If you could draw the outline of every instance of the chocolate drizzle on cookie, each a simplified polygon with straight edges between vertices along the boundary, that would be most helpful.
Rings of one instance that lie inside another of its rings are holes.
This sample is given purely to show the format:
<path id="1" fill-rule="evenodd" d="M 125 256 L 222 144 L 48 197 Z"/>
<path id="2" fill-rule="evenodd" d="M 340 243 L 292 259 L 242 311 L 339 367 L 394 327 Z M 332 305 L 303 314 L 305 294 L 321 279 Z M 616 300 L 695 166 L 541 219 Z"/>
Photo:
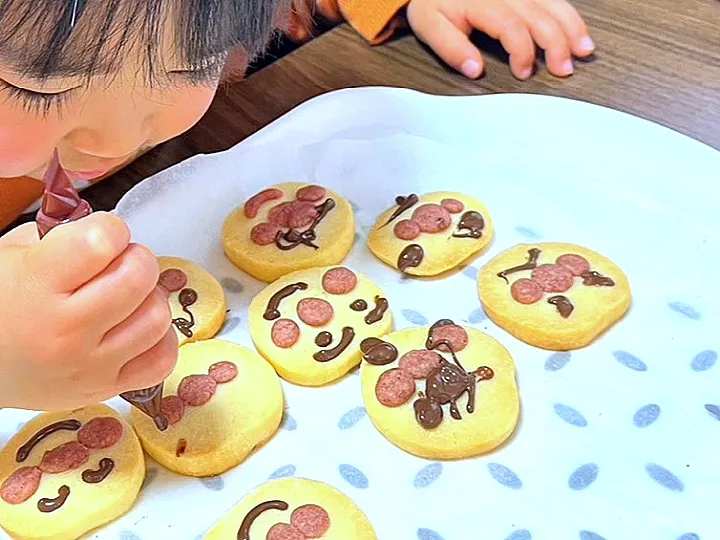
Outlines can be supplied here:
<path id="1" fill-rule="evenodd" d="M 99 468 L 95 470 L 89 469 L 83 471 L 81 475 L 82 479 L 85 483 L 94 484 L 100 483 L 107 478 L 114 468 L 115 464 L 113 460 L 109 458 L 102 458 L 99 463 Z"/>
<path id="2" fill-rule="evenodd" d="M 327 331 L 322 331 L 318 333 L 315 339 L 315 344 L 320 347 L 326 347 L 330 345 L 333 341 L 333 337 L 331 333 Z"/>
<path id="3" fill-rule="evenodd" d="M 360 344 L 360 348 L 363 353 L 363 360 L 375 366 L 382 366 L 387 365 L 395 361 L 398 356 L 398 350 L 393 344 L 374 337 L 363 339 Z"/>
<path id="4" fill-rule="evenodd" d="M 189 319 L 183 317 L 179 317 L 172 320 L 172 324 L 187 338 L 192 338 L 193 334 L 192 329 L 195 324 L 195 319 L 193 313 L 188 309 L 198 301 L 198 294 L 194 289 L 188 288 L 184 288 L 179 292 L 178 299 L 183 311 L 188 315 Z"/>
<path id="5" fill-rule="evenodd" d="M 616 285 L 612 278 L 605 276 L 596 271 L 592 270 L 581 275 L 582 280 L 583 278 L 583 285 L 590 286 L 607 286 L 611 287 Z"/>
<path id="6" fill-rule="evenodd" d="M 374 300 L 375 300 L 375 307 L 365 316 L 364 320 L 366 324 L 371 325 L 382 320 L 383 317 L 389 306 L 388 300 L 377 295 Z"/>
<path id="7" fill-rule="evenodd" d="M 58 490 L 58 496 L 55 498 L 42 498 L 38 501 L 37 506 L 38 510 L 43 513 L 50 513 L 62 507 L 70 495 L 70 488 L 66 485 L 62 485 Z"/>
<path id="8" fill-rule="evenodd" d="M 319 246 L 314 243 L 317 238 L 316 228 L 331 210 L 335 208 L 336 204 L 333 199 L 328 198 L 321 204 L 315 207 L 317 214 L 309 228 L 301 232 L 292 228 L 284 232 L 279 230 L 275 238 L 275 244 L 278 249 L 285 251 L 291 250 L 300 245 L 305 245 L 314 249 L 319 249 Z"/>
<path id="9" fill-rule="evenodd" d="M 258 517 L 265 512 L 271 510 L 286 511 L 289 507 L 288 503 L 280 500 L 271 500 L 259 504 L 249 511 L 243 520 L 237 534 L 237 540 L 251 540 L 250 535 L 250 530 L 253 524 Z"/>
<path id="10" fill-rule="evenodd" d="M 410 244 L 402 250 L 398 258 L 397 265 L 399 270 L 404 273 L 409 269 L 420 265 L 424 258 L 424 250 L 419 244 Z"/>
<path id="11" fill-rule="evenodd" d="M 555 306 L 559 314 L 564 318 L 568 318 L 575 308 L 568 297 L 561 295 L 556 295 L 548 298 L 547 302 Z"/>
<path id="12" fill-rule="evenodd" d="M 478 239 L 482 237 L 483 232 L 485 225 L 484 217 L 479 213 L 475 211 L 467 211 L 462 215 L 457 228 L 459 230 L 452 235 L 455 238 L 467 238 Z M 459 232 L 460 231 L 468 231 L 463 233 Z"/>
<path id="13" fill-rule="evenodd" d="M 342 330 L 342 335 L 339 344 L 333 348 L 320 351 L 314 353 L 313 358 L 318 362 L 324 363 L 335 359 L 343 353 L 352 342 L 355 336 L 355 332 L 353 328 L 349 327 L 344 327 Z"/>
<path id="14" fill-rule="evenodd" d="M 350 309 L 357 312 L 365 311 L 368 307 L 368 306 L 367 302 L 363 299 L 358 299 L 354 301 L 354 302 L 350 304 Z"/>
<path id="15" fill-rule="evenodd" d="M 55 432 L 63 430 L 75 431 L 79 430 L 82 424 L 78 420 L 70 419 L 50 424 L 37 431 L 30 439 L 17 450 L 16 457 L 16 462 L 20 463 L 26 460 L 36 445 Z"/>
<path id="16" fill-rule="evenodd" d="M 531 270 L 536 269 L 541 250 L 537 248 L 532 248 L 528 250 L 528 259 L 526 263 L 504 270 L 498 273 L 497 276 L 503 279 L 508 283 L 509 283 L 507 276 L 514 273 L 527 270 Z"/>
<path id="17" fill-rule="evenodd" d="M 279 304 L 286 298 L 298 291 L 305 290 L 308 288 L 307 283 L 299 282 L 285 286 L 272 295 L 268 303 L 263 316 L 264 319 L 270 321 L 274 320 L 280 317 Z"/>
<path id="18" fill-rule="evenodd" d="M 394 212 L 382 226 L 381 228 L 386 226 L 392 222 L 404 212 L 419 202 L 419 197 L 415 194 L 411 194 L 407 196 L 397 196 L 395 201 L 398 206 Z"/>

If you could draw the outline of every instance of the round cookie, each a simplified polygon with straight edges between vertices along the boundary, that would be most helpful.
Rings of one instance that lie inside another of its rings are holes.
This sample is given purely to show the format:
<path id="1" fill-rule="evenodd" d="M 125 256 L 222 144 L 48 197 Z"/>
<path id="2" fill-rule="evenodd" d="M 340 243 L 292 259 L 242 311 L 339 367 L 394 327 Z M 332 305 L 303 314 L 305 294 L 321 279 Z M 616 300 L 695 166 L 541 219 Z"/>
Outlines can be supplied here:
<path id="1" fill-rule="evenodd" d="M 397 197 L 395 206 L 382 213 L 368 237 L 368 247 L 378 259 L 408 275 L 428 277 L 440 275 L 461 265 L 481 252 L 491 241 L 495 230 L 488 211 L 482 203 L 466 195 L 450 192 L 436 192 L 419 196 L 413 194 Z"/>
<path id="2" fill-rule="evenodd" d="M 472 328 L 461 327 L 448 320 L 440 320 L 429 328 L 411 328 L 392 333 L 381 340 L 369 340 L 361 344 L 364 355 L 361 370 L 362 394 L 369 417 L 377 429 L 392 443 L 408 453 L 427 459 L 458 459 L 476 456 L 496 448 L 509 438 L 515 429 L 519 417 L 520 403 L 513 360 L 508 351 L 495 339 Z"/>
<path id="3" fill-rule="evenodd" d="M 335 488 L 319 482 L 300 478 L 287 478 L 266 483 L 244 498 L 204 536 L 204 540 L 302 540 L 311 539 L 334 540 L 377 540 L 377 536 L 368 519 L 350 498 Z"/>
<path id="4" fill-rule="evenodd" d="M 201 477 L 218 475 L 239 464 L 256 448 L 271 438 L 280 426 L 284 405 L 284 400 L 279 378 L 270 365 L 257 354 L 243 347 L 220 340 L 208 340 L 181 346 L 176 369 L 165 382 L 162 409 L 170 423 L 166 431 L 159 431 L 149 417 L 134 408 L 131 413 L 131 419 L 146 452 L 161 465 L 182 475 Z"/>
<path id="5" fill-rule="evenodd" d="M 629 281 L 621 269 L 602 255 L 581 246 L 561 243 L 542 243 L 530 245 L 522 244 L 513 247 L 498 255 L 480 270 L 478 279 L 480 299 L 487 314 L 496 324 L 515 337 L 531 345 L 547 350 L 564 351 L 585 347 L 624 316 L 631 304 L 631 293 Z"/>
<path id="6" fill-rule="evenodd" d="M 212 338 L 220 329 L 225 321 L 226 311 L 226 298 L 221 285 L 210 273 L 192 262 L 183 259 L 171 257 L 159 257 L 160 273 L 159 285 L 168 291 L 173 320 L 173 325 L 180 344 Z"/>
<path id="7" fill-rule="evenodd" d="M 145 476 L 145 459 L 139 441 L 133 430 L 117 412 L 105 405 L 97 405 L 68 412 L 42 414 L 29 421 L 8 443 L 0 453 L 0 526 L 15 538 L 46 540 L 73 540 L 125 514 L 134 504 Z"/>
<path id="8" fill-rule="evenodd" d="M 355 230 L 354 215 L 350 203 L 334 192 L 323 187 L 301 183 L 283 183 L 264 190 L 250 198 L 243 206 L 234 210 L 227 218 L 223 227 L 223 244 L 226 255 L 237 267 L 259 280 L 269 283 L 290 272 L 317 266 L 338 264 L 345 258 L 353 245 Z"/>
<path id="9" fill-rule="evenodd" d="M 280 376 L 289 382 L 306 386 L 320 386 L 340 378 L 361 362 L 361 354 L 357 345 L 368 337 L 381 337 L 392 329 L 392 318 L 387 300 L 379 287 L 367 277 L 342 266 L 332 266 L 298 271 L 285 276 L 267 287 L 254 298 L 249 307 L 249 328 L 251 337 L 258 351 L 273 365 Z"/>

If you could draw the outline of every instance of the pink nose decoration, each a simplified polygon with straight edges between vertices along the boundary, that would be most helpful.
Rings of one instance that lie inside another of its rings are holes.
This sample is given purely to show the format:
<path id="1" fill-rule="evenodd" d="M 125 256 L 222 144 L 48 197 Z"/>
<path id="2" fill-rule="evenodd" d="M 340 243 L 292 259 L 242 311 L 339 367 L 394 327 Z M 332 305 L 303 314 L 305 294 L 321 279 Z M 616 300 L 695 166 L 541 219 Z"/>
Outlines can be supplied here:
<path id="1" fill-rule="evenodd" d="M 43 195 L 41 208 L 36 217 L 36 225 L 41 239 L 51 230 L 57 226 L 84 218 L 93 211 L 88 202 L 80 198 L 78 193 L 60 164 L 57 150 L 52 157 L 44 177 L 45 190 Z M 168 426 L 168 421 L 160 408 L 163 391 L 163 383 L 150 388 L 132 391 L 121 394 L 123 399 L 140 410 L 152 419 L 159 430 L 165 430 Z"/>

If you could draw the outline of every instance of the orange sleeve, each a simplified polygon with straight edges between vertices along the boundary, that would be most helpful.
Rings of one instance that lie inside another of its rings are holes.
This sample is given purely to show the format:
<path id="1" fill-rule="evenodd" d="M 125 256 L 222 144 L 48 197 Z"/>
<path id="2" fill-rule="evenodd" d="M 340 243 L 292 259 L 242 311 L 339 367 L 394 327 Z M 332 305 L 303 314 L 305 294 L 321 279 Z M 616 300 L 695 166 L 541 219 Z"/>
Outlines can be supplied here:
<path id="1" fill-rule="evenodd" d="M 401 11 L 407 6 L 410 0 L 318 0 L 318 8 L 322 13 L 324 4 L 337 3 L 338 8 L 344 19 L 364 38 L 372 44 L 379 44 L 388 39 L 403 23 L 403 19 L 399 16 Z"/>
<path id="2" fill-rule="evenodd" d="M 4 229 L 22 213 L 42 196 L 43 190 L 43 185 L 40 181 L 29 178 L 14 178 L 10 179 L 0 179 L 0 230 Z"/>

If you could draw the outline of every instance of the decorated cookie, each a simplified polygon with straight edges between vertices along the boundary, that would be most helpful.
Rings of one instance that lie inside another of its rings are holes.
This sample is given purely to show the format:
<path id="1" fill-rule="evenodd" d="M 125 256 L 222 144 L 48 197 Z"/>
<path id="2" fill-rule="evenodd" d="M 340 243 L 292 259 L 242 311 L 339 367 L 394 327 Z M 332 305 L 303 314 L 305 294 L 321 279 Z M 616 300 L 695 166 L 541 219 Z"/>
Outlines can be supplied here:
<path id="1" fill-rule="evenodd" d="M 300 183 L 285 183 L 264 190 L 254 195 L 241 207 L 232 212 L 223 225 L 223 240 L 225 253 L 234 264 L 257 279 L 269 283 L 291 272 L 312 267 L 338 264 L 344 259 L 352 247 L 355 231 L 354 216 L 350 204 L 336 193 L 319 186 Z"/>
<path id="2" fill-rule="evenodd" d="M 104 404 L 67 412 L 41 414 L 30 421 L 13 437 L 0 453 L 0 526 L 14 538 L 35 539 L 72 540 L 125 514 L 135 502 L 145 475 L 145 459 L 139 442 L 131 427 L 112 409 Z"/>
<path id="3" fill-rule="evenodd" d="M 513 360 L 507 350 L 493 338 L 474 329 L 456 325 L 450 320 L 440 320 L 429 328 L 412 328 L 392 333 L 382 339 L 366 339 L 360 345 L 364 356 L 361 369 L 362 393 L 367 411 L 374 425 L 389 441 L 407 452 L 426 459 L 456 459 L 472 457 L 493 450 L 511 436 L 518 420 L 520 405 Z"/>
<path id="4" fill-rule="evenodd" d="M 493 234 L 493 225 L 488 212 L 483 204 L 469 196 L 450 192 L 435 192 L 419 197 L 415 194 L 396 197 L 396 205 L 380 216 L 368 238 L 368 247 L 380 260 L 408 275 L 421 276 L 436 276 L 459 266 L 482 251 L 491 241 Z"/>
<path id="5" fill-rule="evenodd" d="M 272 437 L 279 427 L 282 418 L 284 401 L 279 379 L 270 365 L 255 353 L 243 347 L 220 340 L 209 340 L 181 346 L 176 369 L 165 382 L 164 395 L 161 407 L 170 424 L 165 431 L 158 431 L 150 418 L 137 410 L 132 411 L 132 421 L 146 452 L 162 465 L 182 475 L 201 477 L 218 475 L 239 464 L 256 448 Z"/>
<path id="6" fill-rule="evenodd" d="M 606 258 L 586 248 L 569 244 L 546 243 L 531 245 L 518 245 L 498 255 L 479 272 L 479 289 L 480 299 L 489 317 L 498 325 L 517 338 L 539 348 L 561 351 L 577 349 L 589 344 L 621 318 L 627 311 L 631 302 L 631 293 L 628 279 L 619 267 Z"/>
<path id="7" fill-rule="evenodd" d="M 300 478 L 290 478 L 270 482 L 261 486 L 242 500 L 204 536 L 204 540 L 308 540 L 312 539 L 333 540 L 377 540 L 376 533 L 366 516 L 347 496 L 333 487 L 319 482 Z"/>
<path id="8" fill-rule="evenodd" d="M 320 386 L 340 378 L 361 362 L 361 355 L 358 345 L 363 339 L 383 336 L 392 329 L 392 319 L 387 300 L 382 291 L 368 278 L 345 267 L 335 266 L 298 271 L 283 277 L 261 291 L 253 300 L 249 309 L 249 326 L 251 338 L 260 353 L 271 362 L 281 377 L 293 383 L 308 386 Z"/>
<path id="9" fill-rule="evenodd" d="M 181 345 L 185 343 L 212 338 L 220 329 L 225 320 L 226 308 L 226 299 L 221 285 L 210 273 L 192 262 L 177 258 L 159 257 L 160 271 L 159 285 L 168 291 L 173 320 L 172 322 Z"/>

